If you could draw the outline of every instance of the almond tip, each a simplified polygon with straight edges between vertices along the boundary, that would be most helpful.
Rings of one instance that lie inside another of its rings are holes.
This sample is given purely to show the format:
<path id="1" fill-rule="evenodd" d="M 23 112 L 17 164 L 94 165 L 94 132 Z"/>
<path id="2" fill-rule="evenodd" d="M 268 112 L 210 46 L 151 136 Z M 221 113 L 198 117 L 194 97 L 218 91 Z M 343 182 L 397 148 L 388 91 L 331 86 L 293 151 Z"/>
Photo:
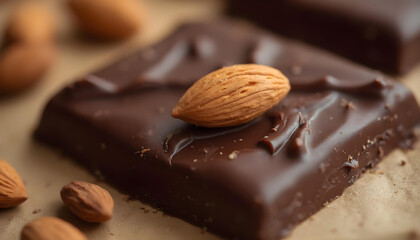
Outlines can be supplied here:
<path id="1" fill-rule="evenodd" d="M 180 112 L 178 108 L 176 107 L 174 108 L 173 109 L 171 115 L 173 118 L 179 118 L 180 114 Z"/>

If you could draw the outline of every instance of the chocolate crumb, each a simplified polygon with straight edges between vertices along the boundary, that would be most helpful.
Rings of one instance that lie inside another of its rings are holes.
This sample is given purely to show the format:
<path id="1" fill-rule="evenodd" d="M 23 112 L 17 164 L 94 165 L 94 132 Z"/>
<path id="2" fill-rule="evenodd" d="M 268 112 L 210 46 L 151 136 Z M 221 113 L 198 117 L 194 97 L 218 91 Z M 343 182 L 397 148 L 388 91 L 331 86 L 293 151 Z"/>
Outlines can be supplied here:
<path id="1" fill-rule="evenodd" d="M 406 161 L 402 160 L 401 161 L 401 166 L 405 166 L 406 165 Z"/>
<path id="2" fill-rule="evenodd" d="M 346 108 L 347 110 L 354 109 L 355 109 L 355 108 L 354 104 L 350 101 L 347 101 L 349 100 L 343 98 L 342 100 L 341 98 L 341 101 L 340 106 Z"/>
<path id="3" fill-rule="evenodd" d="M 233 152 L 229 154 L 229 159 L 231 160 L 236 159 L 239 152 L 240 151 L 234 150 Z"/>
<path id="4" fill-rule="evenodd" d="M 151 150 L 150 148 L 145 148 L 143 149 L 142 149 L 140 153 L 140 157 L 144 157 L 144 156 L 147 152 Z"/>
<path id="5" fill-rule="evenodd" d="M 378 155 L 381 159 L 384 155 L 384 152 L 382 147 L 379 147 L 378 150 Z"/>
<path id="6" fill-rule="evenodd" d="M 350 159 L 343 164 L 343 167 L 347 167 L 351 169 L 351 170 L 355 169 L 359 166 L 359 162 L 355 159 L 350 158 Z M 351 157 L 350 155 L 349 157 Z"/>
<path id="7" fill-rule="evenodd" d="M 32 212 L 32 214 L 37 214 L 41 212 L 41 209 L 34 209 Z"/>

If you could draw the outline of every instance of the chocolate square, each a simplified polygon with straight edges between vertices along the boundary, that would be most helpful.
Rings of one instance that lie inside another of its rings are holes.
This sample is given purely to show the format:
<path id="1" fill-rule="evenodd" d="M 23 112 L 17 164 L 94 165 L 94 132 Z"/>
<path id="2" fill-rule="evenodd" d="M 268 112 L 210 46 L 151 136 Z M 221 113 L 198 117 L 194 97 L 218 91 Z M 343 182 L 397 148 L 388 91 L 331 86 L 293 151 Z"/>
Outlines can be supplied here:
<path id="1" fill-rule="evenodd" d="M 164 210 L 168 213 L 229 238 L 271 240 L 286 236 L 293 227 L 322 208 L 324 204 L 335 199 L 367 169 L 373 166 L 385 155 L 400 145 L 410 145 L 412 129 L 420 120 L 420 110 L 412 94 L 401 84 L 380 73 L 372 71 L 303 44 L 277 37 L 250 25 L 234 21 L 223 20 L 215 22 L 185 24 L 164 40 L 154 46 L 139 51 L 103 69 L 83 77 L 57 94 L 47 105 L 36 133 L 39 139 L 60 149 L 119 189 Z M 171 117 L 171 110 L 188 87 L 201 77 L 223 66 L 240 63 L 253 63 L 269 65 L 279 69 L 290 79 L 292 89 L 286 98 L 264 115 L 245 125 L 227 128 L 200 128 Z"/>

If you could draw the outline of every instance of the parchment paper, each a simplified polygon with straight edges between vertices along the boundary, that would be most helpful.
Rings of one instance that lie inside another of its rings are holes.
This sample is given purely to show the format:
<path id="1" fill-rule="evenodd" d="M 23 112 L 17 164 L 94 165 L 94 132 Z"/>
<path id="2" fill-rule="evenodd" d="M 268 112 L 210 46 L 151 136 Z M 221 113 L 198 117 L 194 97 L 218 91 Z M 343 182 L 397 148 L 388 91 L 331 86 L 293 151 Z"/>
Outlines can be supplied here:
<path id="1" fill-rule="evenodd" d="M 45 104 L 52 95 L 79 76 L 96 69 L 139 47 L 154 43 L 168 34 L 182 21 L 190 19 L 205 19 L 214 17 L 222 13 L 223 5 L 222 1 L 208 0 L 145 0 L 144 3 L 148 9 L 148 22 L 145 29 L 131 39 L 121 43 L 102 43 L 85 41 L 78 36 L 72 27 L 62 2 L 57 0 L 45 1 L 44 2 L 54 10 L 60 30 L 57 61 L 41 83 L 28 91 L 13 97 L 0 98 L 0 158 L 9 162 L 17 169 L 25 183 L 29 194 L 29 199 L 19 207 L 0 211 L 0 240 L 19 239 L 20 231 L 24 224 L 33 219 L 43 216 L 57 216 L 70 222 L 79 228 L 91 239 L 105 240 L 112 239 L 129 240 L 134 239 L 151 240 L 160 239 L 187 240 L 192 239 L 215 240 L 219 238 L 179 219 L 168 216 L 138 201 L 128 201 L 128 196 L 101 182 L 97 183 L 109 190 L 115 201 L 114 218 L 105 224 L 87 224 L 73 216 L 63 205 L 59 195 L 60 188 L 72 180 L 83 180 L 91 182 L 97 182 L 93 176 L 66 157 L 44 145 L 35 142 L 32 138 L 32 134 Z M 287 239 L 420 239 L 420 142 L 415 149 L 408 151 L 396 150 L 382 161 L 376 170 L 367 173 L 335 201 L 297 227 Z M 400 79 L 415 92 L 417 99 L 420 99 L 420 67 Z M 4 27 L 7 16 L 16 1 L 0 1 L 0 31 Z M 403 167 L 401 161 L 407 162 Z"/>

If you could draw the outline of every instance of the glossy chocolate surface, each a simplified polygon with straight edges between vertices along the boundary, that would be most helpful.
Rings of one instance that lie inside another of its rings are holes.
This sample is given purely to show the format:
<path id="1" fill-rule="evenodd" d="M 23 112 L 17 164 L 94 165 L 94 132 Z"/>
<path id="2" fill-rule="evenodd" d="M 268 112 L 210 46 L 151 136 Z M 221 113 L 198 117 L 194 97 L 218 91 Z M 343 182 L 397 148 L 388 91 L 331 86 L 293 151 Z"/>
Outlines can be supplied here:
<path id="1" fill-rule="evenodd" d="M 230 12 L 250 19 L 276 32 L 314 44 L 376 69 L 392 73 L 405 73 L 420 61 L 420 1 L 416 0 L 355 0 L 351 1 L 343 0 L 266 0 L 259 1 L 246 0 L 230 0 Z"/>
<path id="2" fill-rule="evenodd" d="M 307 46 L 274 36 L 245 23 L 225 20 L 211 23 L 186 24 L 157 45 L 137 52 L 101 70 L 85 76 L 59 93 L 48 103 L 36 133 L 37 138 L 59 148 L 120 189 L 176 216 L 229 238 L 271 240 L 286 236 L 294 226 L 322 208 L 325 203 L 335 199 L 368 168 L 376 164 L 384 155 L 402 144 L 409 144 L 412 127 L 420 121 L 420 109 L 409 90 L 397 82 L 379 73 L 371 71 Z M 292 89 L 287 97 L 263 116 L 247 124 L 235 127 L 207 129 L 194 126 L 170 117 L 171 110 L 183 93 L 195 80 L 220 67 L 240 63 L 255 63 L 273 66 L 281 70 L 291 81 Z"/>

